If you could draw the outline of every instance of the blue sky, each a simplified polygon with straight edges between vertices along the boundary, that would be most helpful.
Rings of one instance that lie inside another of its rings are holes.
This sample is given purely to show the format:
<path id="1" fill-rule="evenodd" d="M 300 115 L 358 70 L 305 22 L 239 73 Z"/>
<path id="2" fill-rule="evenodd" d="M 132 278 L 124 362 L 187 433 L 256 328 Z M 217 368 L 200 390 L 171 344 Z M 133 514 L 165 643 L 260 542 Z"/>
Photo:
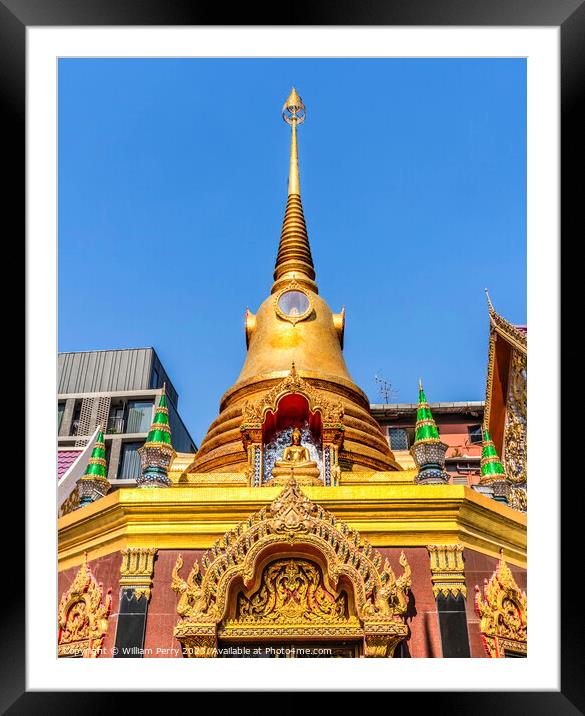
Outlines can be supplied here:
<path id="1" fill-rule="evenodd" d="M 400 402 L 415 402 L 419 375 L 423 378 L 429 401 L 481 400 L 484 396 L 487 361 L 488 320 L 484 287 L 488 286 L 495 308 L 512 322 L 526 323 L 526 69 L 525 60 L 409 59 L 262 59 L 256 60 L 148 59 L 66 59 L 59 62 L 59 351 L 154 346 L 180 395 L 179 409 L 198 444 L 218 412 L 219 398 L 236 380 L 245 356 L 243 317 L 246 306 L 255 311 L 269 292 L 286 197 L 290 132 L 279 113 L 293 83 L 307 106 L 307 121 L 299 130 L 301 190 L 320 292 L 334 311 L 346 307 L 345 358 L 353 378 L 375 403 L 382 401 L 373 375 L 380 372 L 391 382 Z"/>

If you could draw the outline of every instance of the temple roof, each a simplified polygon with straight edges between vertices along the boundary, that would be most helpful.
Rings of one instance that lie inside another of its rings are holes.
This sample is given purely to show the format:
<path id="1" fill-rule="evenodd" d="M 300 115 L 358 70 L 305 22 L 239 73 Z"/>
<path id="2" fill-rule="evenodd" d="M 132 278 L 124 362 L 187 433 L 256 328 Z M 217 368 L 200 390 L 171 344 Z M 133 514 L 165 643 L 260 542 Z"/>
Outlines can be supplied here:
<path id="1" fill-rule="evenodd" d="M 58 449 L 57 458 L 57 479 L 59 480 L 80 455 L 84 448 L 78 448 L 76 449 L 72 448 L 70 449 Z"/>
<path id="2" fill-rule="evenodd" d="M 490 326 L 484 419 L 485 424 L 488 428 L 496 450 L 499 454 L 503 454 L 504 428 L 506 417 L 506 406 L 508 397 L 510 364 L 515 351 L 526 360 L 527 352 L 527 325 L 514 325 L 508 321 L 496 311 L 486 288 Z"/>
<path id="3" fill-rule="evenodd" d="M 527 325 L 514 325 L 497 313 L 492 304 L 487 288 L 486 293 L 488 304 L 488 308 L 491 328 L 499 335 L 514 347 L 526 354 L 527 348 Z"/>

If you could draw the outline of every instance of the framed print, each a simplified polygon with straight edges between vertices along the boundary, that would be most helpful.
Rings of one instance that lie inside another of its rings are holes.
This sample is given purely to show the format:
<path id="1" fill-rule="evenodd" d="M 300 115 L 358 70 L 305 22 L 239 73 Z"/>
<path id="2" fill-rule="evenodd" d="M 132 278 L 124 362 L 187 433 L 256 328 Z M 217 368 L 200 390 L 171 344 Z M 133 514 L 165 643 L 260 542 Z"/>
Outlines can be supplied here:
<path id="1" fill-rule="evenodd" d="M 575 553 L 570 490 L 560 490 L 560 215 L 566 231 L 579 187 L 560 179 L 581 157 L 584 4 L 487 4 L 320 8 L 286 18 L 229 15 L 230 25 L 216 24 L 214 10 L 145 5 L 2 2 L 3 98 L 11 150 L 6 205 L 26 237 L 27 313 L 26 534 L 7 584 L 22 582 L 16 565 L 26 564 L 26 595 L 5 612 L 5 708 L 11 713 L 82 706 L 84 690 L 101 710 L 117 691 L 252 690 L 385 690 L 443 699 L 457 712 L 583 712 L 585 697 L 574 665 L 580 662 L 577 593 L 570 580 Z"/>

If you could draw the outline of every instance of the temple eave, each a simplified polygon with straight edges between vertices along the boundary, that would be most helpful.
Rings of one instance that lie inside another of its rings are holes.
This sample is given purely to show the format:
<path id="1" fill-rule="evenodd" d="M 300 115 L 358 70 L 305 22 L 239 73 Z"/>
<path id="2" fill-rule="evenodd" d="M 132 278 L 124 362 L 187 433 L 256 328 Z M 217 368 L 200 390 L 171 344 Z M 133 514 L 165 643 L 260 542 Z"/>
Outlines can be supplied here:
<path id="1" fill-rule="evenodd" d="M 215 541 L 250 515 L 275 499 L 283 488 L 209 487 L 176 485 L 166 490 L 123 489 L 117 491 L 92 504 L 59 519 L 59 571 L 81 564 L 85 550 L 90 560 L 132 546 L 156 547 L 160 549 L 209 549 Z M 457 542 L 493 557 L 499 556 L 501 547 L 510 563 L 526 567 L 526 515 L 479 494 L 464 485 L 426 486 L 422 494 L 420 486 L 393 484 L 338 486 L 335 490 L 325 487 L 303 487 L 307 496 L 359 531 L 374 546 L 403 546 L 405 533 L 411 546 Z"/>

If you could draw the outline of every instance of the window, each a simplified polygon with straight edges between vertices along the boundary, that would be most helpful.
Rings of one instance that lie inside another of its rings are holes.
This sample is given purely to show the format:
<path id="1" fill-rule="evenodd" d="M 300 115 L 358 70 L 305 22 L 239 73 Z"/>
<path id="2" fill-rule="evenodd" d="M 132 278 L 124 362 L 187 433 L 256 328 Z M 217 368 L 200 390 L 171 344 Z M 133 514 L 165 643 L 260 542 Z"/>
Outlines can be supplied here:
<path id="1" fill-rule="evenodd" d="M 160 376 L 158 370 L 155 368 L 153 368 L 152 378 L 151 383 L 151 388 L 159 388 L 160 386 Z"/>
<path id="2" fill-rule="evenodd" d="M 288 316 L 300 316 L 306 313 L 310 306 L 309 299 L 303 292 L 295 290 L 283 292 L 278 301 L 278 305 L 282 312 Z"/>
<path id="3" fill-rule="evenodd" d="M 140 462 L 140 458 L 137 450 L 144 444 L 140 442 L 123 443 L 119 472 L 118 470 L 118 479 L 135 479 L 141 474 Z"/>
<path id="4" fill-rule="evenodd" d="M 58 427 L 57 425 L 58 433 L 60 430 L 62 421 L 65 407 L 65 403 L 63 402 L 58 402 L 58 408 L 57 415 Z"/>
<path id="5" fill-rule="evenodd" d="M 409 447 L 408 433 L 406 429 L 402 428 L 389 428 L 388 431 L 390 441 L 390 445 L 393 450 L 407 450 Z"/>
<path id="6" fill-rule="evenodd" d="M 75 403 L 74 411 L 71 425 L 70 434 L 73 436 L 78 434 L 79 425 L 81 414 L 81 406 L 82 400 L 76 400 Z"/>
<path id="7" fill-rule="evenodd" d="M 110 408 L 107 426 L 107 433 L 112 434 L 120 434 L 124 433 L 124 406 L 118 407 L 119 406 Z"/>
<path id="8" fill-rule="evenodd" d="M 468 428 L 468 436 L 470 444 L 482 444 L 482 425 L 469 425 Z"/>
<path id="9" fill-rule="evenodd" d="M 128 401 L 128 412 L 126 430 L 127 433 L 145 433 L 149 431 L 153 415 L 153 401 Z"/>

